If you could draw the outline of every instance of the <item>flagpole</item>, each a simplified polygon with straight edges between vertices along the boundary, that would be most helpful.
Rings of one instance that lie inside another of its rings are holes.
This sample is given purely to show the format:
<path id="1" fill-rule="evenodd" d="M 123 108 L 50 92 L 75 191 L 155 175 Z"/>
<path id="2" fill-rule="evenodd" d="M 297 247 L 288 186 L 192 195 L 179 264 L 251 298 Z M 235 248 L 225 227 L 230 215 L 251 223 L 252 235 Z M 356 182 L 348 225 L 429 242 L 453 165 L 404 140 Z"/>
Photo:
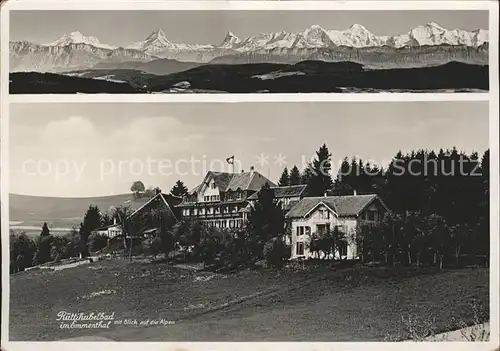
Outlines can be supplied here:
<path id="1" fill-rule="evenodd" d="M 226 159 L 226 162 L 230 164 L 231 166 L 232 173 L 234 174 L 234 163 L 235 159 L 234 155 Z M 231 161 L 231 162 L 228 161 L 232 160 Z"/>

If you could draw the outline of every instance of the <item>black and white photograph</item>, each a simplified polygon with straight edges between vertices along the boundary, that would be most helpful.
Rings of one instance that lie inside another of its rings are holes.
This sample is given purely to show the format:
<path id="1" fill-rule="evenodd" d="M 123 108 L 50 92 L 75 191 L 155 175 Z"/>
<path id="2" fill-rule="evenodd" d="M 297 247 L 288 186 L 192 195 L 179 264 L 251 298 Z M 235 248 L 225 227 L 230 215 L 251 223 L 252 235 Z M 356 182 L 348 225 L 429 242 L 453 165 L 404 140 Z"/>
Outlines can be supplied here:
<path id="1" fill-rule="evenodd" d="M 233 93 L 307 93 L 454 92 L 483 93 L 489 91 L 489 10 L 387 10 L 373 11 L 319 10 L 244 10 L 76 11 L 26 10 L 10 12 L 9 63 L 10 94 L 65 94 L 88 93 L 126 94 Z"/>
<path id="2" fill-rule="evenodd" d="M 287 102 L 190 103 L 11 103 L 9 127 L 9 198 L 10 288 L 9 341 L 344 341 L 456 341 L 485 342 L 495 338 L 495 331 L 490 331 L 490 123 L 488 102 Z"/>
<path id="3" fill-rule="evenodd" d="M 317 1 L 231 0 L 227 1 L 73 0 L 8 0 L 1 5 L 0 140 L 1 163 L 2 351 L 48 350 L 185 351 L 281 351 L 430 350 L 499 351 L 499 170 L 498 2 L 490 1 Z"/>

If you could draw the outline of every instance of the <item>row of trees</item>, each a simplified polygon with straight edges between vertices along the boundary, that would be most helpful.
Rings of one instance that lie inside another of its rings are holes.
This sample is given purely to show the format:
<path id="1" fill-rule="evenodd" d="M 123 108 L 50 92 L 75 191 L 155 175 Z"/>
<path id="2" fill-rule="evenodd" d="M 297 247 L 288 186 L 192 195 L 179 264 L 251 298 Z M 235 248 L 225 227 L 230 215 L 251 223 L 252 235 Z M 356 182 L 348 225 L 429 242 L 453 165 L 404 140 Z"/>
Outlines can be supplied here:
<path id="1" fill-rule="evenodd" d="M 404 154 L 400 151 L 394 157 L 386 169 L 354 157 L 352 159 L 344 158 L 337 172 L 335 179 L 331 176 L 331 155 L 327 146 L 323 145 L 316 153 L 316 158 L 301 172 L 295 165 L 290 173 L 285 168 L 280 179 L 280 185 L 290 185 L 293 173 L 294 185 L 297 180 L 297 174 L 300 174 L 300 184 L 308 184 L 308 196 L 321 196 L 326 192 L 335 195 L 352 195 L 355 191 L 359 194 L 378 194 L 393 212 L 401 214 L 408 212 L 420 212 L 426 216 L 434 214 L 441 216 L 451 225 L 466 223 L 470 225 L 477 223 L 489 215 L 489 149 L 481 157 L 475 152 L 467 154 L 456 149 L 435 151 L 417 150 Z"/>
<path id="2" fill-rule="evenodd" d="M 294 165 L 289 172 L 286 166 L 283 171 L 278 182 L 278 186 L 303 185 L 308 185 L 308 193 L 312 196 L 322 196 L 327 191 L 332 189 L 333 183 L 331 176 L 331 154 L 326 144 L 323 144 L 316 153 L 316 156 L 312 162 L 308 163 L 301 173 L 298 167 Z"/>
<path id="3" fill-rule="evenodd" d="M 52 261 L 57 261 L 72 257 L 76 257 L 82 252 L 84 248 L 80 239 L 79 233 L 75 230 L 61 236 L 57 236 L 51 235 L 46 223 L 44 223 L 41 234 L 33 239 L 24 233 L 17 234 L 12 231 L 10 233 L 10 272 L 17 272 L 32 266 Z"/>
<path id="4" fill-rule="evenodd" d="M 419 212 L 409 212 L 403 215 L 388 213 L 382 222 L 375 224 L 364 224 L 360 225 L 353 239 L 358 246 L 359 256 L 363 261 L 382 262 L 387 265 L 399 263 L 409 265 L 414 264 L 418 266 L 423 264 L 436 265 L 442 268 L 445 257 L 449 258 L 447 264 L 460 265 L 461 257 L 470 257 L 467 263 L 488 264 L 489 252 L 489 222 L 485 219 L 473 225 L 467 223 L 453 224 L 448 223 L 444 217 L 436 214 L 424 215 Z"/>

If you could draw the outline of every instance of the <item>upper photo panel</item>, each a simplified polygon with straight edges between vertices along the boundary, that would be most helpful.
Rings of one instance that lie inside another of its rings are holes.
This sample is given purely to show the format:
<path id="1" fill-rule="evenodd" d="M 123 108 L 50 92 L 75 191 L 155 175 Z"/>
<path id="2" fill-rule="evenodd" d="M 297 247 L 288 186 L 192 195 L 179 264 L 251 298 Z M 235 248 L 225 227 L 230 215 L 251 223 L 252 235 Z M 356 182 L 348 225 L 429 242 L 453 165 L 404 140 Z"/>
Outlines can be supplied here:
<path id="1" fill-rule="evenodd" d="M 91 11 L 11 10 L 10 15 L 10 64 L 10 94 L 142 93 L 301 93 L 452 92 L 483 93 L 489 91 L 489 10 L 381 10 L 377 11 L 315 10 L 229 10 Z"/>

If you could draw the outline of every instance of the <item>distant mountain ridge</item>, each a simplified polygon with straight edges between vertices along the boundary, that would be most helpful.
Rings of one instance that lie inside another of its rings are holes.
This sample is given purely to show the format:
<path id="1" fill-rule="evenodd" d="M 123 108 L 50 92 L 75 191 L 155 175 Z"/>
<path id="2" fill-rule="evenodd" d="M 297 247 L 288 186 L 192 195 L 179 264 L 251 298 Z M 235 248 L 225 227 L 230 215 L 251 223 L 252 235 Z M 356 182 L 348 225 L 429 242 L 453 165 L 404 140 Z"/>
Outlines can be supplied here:
<path id="1" fill-rule="evenodd" d="M 113 62 L 117 63 L 131 61 L 148 62 L 158 58 L 136 50 L 120 48 L 112 49 L 96 47 L 87 43 L 76 43 L 60 46 L 47 46 L 30 43 L 25 41 L 19 42 L 9 42 L 10 71 L 62 72 L 85 68 L 91 68 L 98 63 Z"/>
<path id="2" fill-rule="evenodd" d="M 109 210 L 113 207 L 118 207 L 122 205 L 130 206 L 133 209 L 137 209 L 150 199 L 148 197 L 136 198 L 130 193 L 124 194 L 105 196 L 68 198 L 66 197 L 48 197 L 12 194 L 9 195 L 9 220 L 21 226 L 40 226 L 45 222 L 54 227 L 59 227 L 70 228 L 74 226 L 78 227 L 90 205 L 94 205 L 98 206 L 102 213 Z"/>
<path id="3" fill-rule="evenodd" d="M 375 67 L 407 67 L 413 65 L 443 64 L 447 62 L 454 61 L 476 64 L 488 64 L 488 46 L 489 34 L 487 30 L 481 29 L 470 31 L 459 29 L 448 30 L 432 22 L 412 29 L 407 33 L 391 36 L 377 36 L 362 25 L 355 24 L 344 30 L 328 30 L 318 25 L 313 25 L 301 31 L 295 32 L 275 32 L 240 38 L 229 30 L 219 44 L 188 44 L 171 42 L 162 28 L 157 28 L 143 40 L 124 47 L 118 47 L 100 42 L 96 37 L 86 36 L 79 32 L 72 32 L 51 43 L 43 45 L 23 41 L 10 43 L 10 61 L 11 71 L 61 72 L 74 70 L 104 67 L 108 68 L 126 68 L 160 59 L 166 59 L 194 63 L 229 63 L 281 62 L 292 63 L 304 60 L 351 61 Z M 165 73 L 157 62 L 154 69 L 159 74 Z M 170 67 L 172 63 L 162 62 Z M 373 58 L 378 55 L 379 59 Z"/>

